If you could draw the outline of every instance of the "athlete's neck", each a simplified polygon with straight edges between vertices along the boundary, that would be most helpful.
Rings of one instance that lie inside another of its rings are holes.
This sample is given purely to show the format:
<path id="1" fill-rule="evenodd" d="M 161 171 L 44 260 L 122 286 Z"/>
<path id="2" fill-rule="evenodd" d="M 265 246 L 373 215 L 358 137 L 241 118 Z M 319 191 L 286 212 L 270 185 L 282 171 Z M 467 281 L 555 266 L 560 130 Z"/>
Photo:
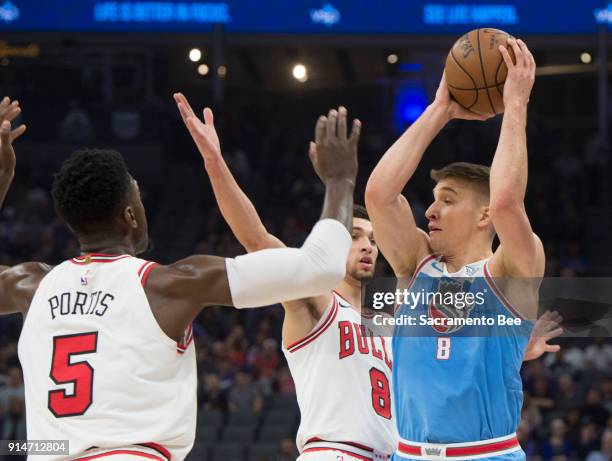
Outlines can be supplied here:
<path id="1" fill-rule="evenodd" d="M 335 291 L 347 301 L 351 304 L 352 308 L 356 310 L 357 312 L 361 312 L 361 282 L 347 275 L 343 281 L 335 288 Z"/>
<path id="2" fill-rule="evenodd" d="M 446 268 L 449 273 L 454 273 L 458 271 L 467 264 L 473 263 L 491 257 L 493 253 L 490 244 L 486 246 L 479 242 L 471 246 L 469 244 L 456 252 L 448 252 L 443 255 L 443 260 L 446 264 Z"/>
<path id="3" fill-rule="evenodd" d="M 135 255 L 136 253 L 134 247 L 126 241 L 119 241 L 112 239 L 98 239 L 84 240 L 80 239 L 80 249 L 82 254 L 98 253 L 111 255 L 124 254 Z"/>

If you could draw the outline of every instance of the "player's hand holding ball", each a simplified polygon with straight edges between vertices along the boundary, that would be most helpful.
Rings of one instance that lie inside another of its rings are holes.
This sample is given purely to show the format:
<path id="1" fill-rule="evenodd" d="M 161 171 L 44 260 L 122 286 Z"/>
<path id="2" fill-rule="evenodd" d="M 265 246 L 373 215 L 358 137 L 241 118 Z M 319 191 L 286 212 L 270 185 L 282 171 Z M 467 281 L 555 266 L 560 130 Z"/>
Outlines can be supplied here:
<path id="1" fill-rule="evenodd" d="M 507 48 L 502 45 L 498 46 L 508 70 L 503 93 L 503 100 L 505 108 L 512 107 L 514 103 L 525 107 L 529 101 L 530 94 L 535 80 L 535 75 L 536 65 L 532 54 L 524 42 L 519 39 L 510 38 L 507 43 L 512 47 L 516 62 L 514 63 Z"/>
<path id="2" fill-rule="evenodd" d="M 447 84 L 445 71 L 444 72 L 435 96 L 434 105 L 444 111 L 448 120 L 458 119 L 469 120 L 475 120 L 484 121 L 492 117 L 494 114 L 488 114 L 484 115 L 473 112 L 463 107 L 452 98 Z"/>
<path id="3" fill-rule="evenodd" d="M 356 118 L 353 123 L 350 136 L 347 135 L 347 108 L 341 107 L 337 110 L 333 109 L 329 111 L 328 116 L 320 116 L 315 126 L 315 142 L 311 142 L 309 154 L 315 171 L 321 180 L 326 184 L 331 180 L 346 180 L 355 183 L 358 165 L 357 158 L 357 147 L 361 129 L 361 122 Z"/>

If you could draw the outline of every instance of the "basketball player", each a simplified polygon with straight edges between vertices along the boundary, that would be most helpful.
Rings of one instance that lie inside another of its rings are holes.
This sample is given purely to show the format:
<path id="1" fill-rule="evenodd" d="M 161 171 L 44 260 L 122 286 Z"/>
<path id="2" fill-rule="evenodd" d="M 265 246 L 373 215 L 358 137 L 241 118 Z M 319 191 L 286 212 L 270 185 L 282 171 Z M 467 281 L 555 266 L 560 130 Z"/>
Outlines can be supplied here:
<path id="1" fill-rule="evenodd" d="M 414 173 L 428 145 L 450 119 L 483 119 L 462 108 L 451 99 L 443 76 L 434 101 L 421 116 L 384 155 L 370 176 L 366 191 L 366 203 L 381 250 L 399 278 L 412 277 L 410 290 L 416 293 L 440 282 L 441 277 L 469 277 L 474 279 L 468 291 L 484 293 L 486 313 L 505 318 L 533 319 L 536 315 L 533 303 L 510 306 L 498 289 L 492 277 L 540 279 L 544 272 L 545 257 L 541 241 L 533 232 L 523 204 L 527 180 L 526 120 L 529 97 L 535 78 L 535 63 L 531 53 L 521 40 L 509 39 L 516 56 L 516 65 L 512 62 L 506 48 L 499 48 L 509 71 L 503 94 L 505 109 L 500 137 L 491 168 L 467 163 L 454 163 L 431 173 L 435 182 L 434 201 L 425 213 L 429 223 L 429 234 L 418 231 L 409 205 L 401 192 Z M 430 331 L 420 336 L 407 334 L 407 330 L 396 326 L 393 340 L 395 401 L 400 439 L 395 456 L 398 460 L 478 459 L 501 460 L 524 460 L 525 456 L 515 436 L 522 404 L 522 385 L 519 372 L 527 341 L 527 335 L 502 335 L 495 326 L 492 334 L 483 337 L 476 328 L 466 326 L 461 329 L 425 327 Z M 454 314 L 438 305 L 422 303 L 416 306 L 402 305 L 396 315 L 410 314 L 412 307 L 434 319 Z M 492 243 L 496 232 L 501 242 L 496 251 L 492 252 Z M 471 314 L 454 308 L 456 316 Z"/>
<path id="2" fill-rule="evenodd" d="M 147 458 L 159 461 L 182 460 L 193 446 L 196 418 L 196 364 L 190 324 L 203 308 L 210 305 L 252 307 L 329 292 L 343 277 L 351 239 L 347 229 L 351 222 L 353 187 L 357 170 L 356 147 L 360 127 L 356 124 L 350 137 L 335 134 L 345 120 L 331 117 L 318 122 L 316 140 L 319 154 L 311 160 L 327 186 L 322 216 L 301 248 L 272 249 L 230 259 L 213 256 L 195 255 L 166 266 L 134 257 L 148 248 L 147 222 L 137 183 L 129 174 L 121 154 L 114 151 L 94 150 L 77 151 L 65 161 L 55 177 L 52 191 L 56 209 L 79 240 L 82 255 L 54 267 L 34 261 L 0 269 L 0 314 L 23 312 L 25 319 L 18 346 L 19 357 L 24 371 L 28 438 L 40 440 L 68 440 L 70 451 L 46 459 L 103 459 L 122 460 Z M 1 123 L 0 144 L 0 197 L 4 197 L 13 178 L 15 163 L 9 120 Z"/>
<path id="3" fill-rule="evenodd" d="M 373 276 L 378 252 L 367 210 L 356 204 L 353 213 L 352 244 L 346 263 L 346 276 L 331 293 L 316 297 L 283 303 L 285 311 L 282 347 L 295 382 L 302 421 L 296 438 L 301 460 L 360 460 L 383 459 L 395 450 L 397 439 L 391 399 L 391 357 L 389 340 L 365 329 L 361 320 L 361 283 Z M 220 145 L 211 114 L 205 109 L 205 125 L 200 121 L 183 95 L 178 93 L 175 98 L 186 125 L 198 128 L 189 130 L 205 161 L 205 165 L 219 208 L 239 242 L 250 252 L 266 248 L 284 247 L 283 243 L 265 228 L 254 206 L 236 182 L 222 156 Z M 547 340 L 560 334 L 555 313 L 547 313 L 543 317 L 525 355 L 525 360 L 535 359 L 547 351 L 557 351 L 559 346 L 547 345 Z M 346 117 L 346 108 L 340 107 L 337 113 L 340 118 Z M 316 145 L 312 142 L 310 148 L 311 155 L 316 156 Z M 336 117 L 336 111 L 330 111 L 329 117 Z"/>

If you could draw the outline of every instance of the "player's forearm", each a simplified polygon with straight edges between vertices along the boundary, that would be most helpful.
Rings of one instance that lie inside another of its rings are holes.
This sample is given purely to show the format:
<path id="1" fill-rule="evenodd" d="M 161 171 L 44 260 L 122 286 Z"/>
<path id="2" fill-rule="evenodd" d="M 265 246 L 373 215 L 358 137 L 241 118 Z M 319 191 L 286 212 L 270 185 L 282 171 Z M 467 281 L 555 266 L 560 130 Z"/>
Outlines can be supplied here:
<path id="1" fill-rule="evenodd" d="M 527 106 L 523 104 L 516 103 L 508 106 L 505 110 L 499 141 L 490 172 L 490 205 L 493 210 L 500 210 L 510 206 L 522 204 L 525 196 L 528 173 L 526 134 Z"/>
<path id="2" fill-rule="evenodd" d="M 14 174 L 10 174 L 6 174 L 0 175 L 0 207 L 2 207 L 4 201 L 10 187 Z"/>
<path id="3" fill-rule="evenodd" d="M 367 184 L 366 193 L 369 202 L 383 204 L 393 202 L 401 193 L 407 183 L 412 177 L 420 162 L 425 151 L 435 137 L 448 121 L 447 113 L 439 109 L 436 105 L 432 104 L 426 110 L 402 135 L 384 154 L 371 174 Z"/>
<path id="4" fill-rule="evenodd" d="M 265 248 L 282 246 L 281 242 L 275 245 L 271 244 L 273 237 L 268 233 L 251 201 L 242 190 L 235 180 L 224 160 L 220 157 L 218 160 L 206 162 L 206 170 L 209 177 L 218 206 L 225 220 L 238 240 L 245 248 L 249 252 Z"/>
<path id="5" fill-rule="evenodd" d="M 351 244 L 351 237 L 343 225 L 336 220 L 326 219 L 318 222 L 313 229 L 301 248 L 282 248 L 268 249 L 225 260 L 228 285 L 234 307 L 253 307 L 264 306 L 280 302 L 317 296 L 329 292 L 345 277 L 346 261 Z"/>
<path id="6" fill-rule="evenodd" d="M 325 195 L 323 207 L 320 219 L 334 219 L 342 223 L 349 232 L 352 232 L 352 223 L 353 209 L 354 191 L 355 183 L 354 179 L 345 178 L 347 179 L 332 179 L 327 182 L 325 189 Z"/>

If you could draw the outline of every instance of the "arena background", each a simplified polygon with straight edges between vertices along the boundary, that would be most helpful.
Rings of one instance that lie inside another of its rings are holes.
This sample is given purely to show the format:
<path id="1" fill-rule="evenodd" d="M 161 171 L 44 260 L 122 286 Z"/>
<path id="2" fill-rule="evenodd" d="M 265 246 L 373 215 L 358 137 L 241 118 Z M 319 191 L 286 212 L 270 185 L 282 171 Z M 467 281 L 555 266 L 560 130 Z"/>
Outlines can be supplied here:
<path id="1" fill-rule="evenodd" d="M 361 203 L 367 177 L 383 152 L 434 96 L 446 54 L 457 36 L 482 26 L 502 28 L 525 40 L 535 55 L 538 73 L 529 108 L 528 134 L 530 174 L 526 205 L 534 228 L 546 245 L 548 277 L 612 276 L 611 247 L 609 116 L 612 106 L 608 91 L 610 57 L 607 25 L 612 23 L 612 6 L 600 1 L 478 1 L 252 0 L 202 1 L 0 0 L 0 94 L 19 100 L 28 132 L 14 144 L 18 158 L 16 178 L 0 216 L 0 265 L 36 259 L 54 264 L 78 254 L 76 243 L 54 212 L 49 195 L 52 174 L 71 151 L 82 146 L 116 148 L 123 153 L 143 192 L 154 248 L 146 257 L 165 263 L 194 252 L 233 256 L 243 252 L 219 214 L 198 153 L 181 122 L 171 94 L 182 90 L 198 109 L 209 104 L 215 111 L 224 155 L 238 181 L 256 205 L 269 230 L 288 244 L 300 244 L 320 212 L 323 190 L 311 168 L 306 153 L 316 117 L 341 103 L 363 121 L 356 202 Z M 295 460 L 295 433 L 299 419 L 293 383 L 279 347 L 283 308 L 275 306 L 243 312 L 218 308 L 205 309 L 195 327 L 200 380 L 198 436 L 190 460 L 265 461 Z M 525 401 L 519 438 L 530 460 L 612 460 L 612 345 L 607 337 L 596 339 L 561 339 L 562 351 L 523 365 Z M 428 169 L 456 160 L 491 163 L 502 119 L 498 117 L 485 123 L 454 121 L 435 140 L 406 193 L 419 220 L 432 197 Z M 22 318 L 13 315 L 0 319 L 0 439 L 25 438 L 23 385 L 15 349 Z M 380 258 L 377 273 L 389 275 L 389 268 Z"/>

